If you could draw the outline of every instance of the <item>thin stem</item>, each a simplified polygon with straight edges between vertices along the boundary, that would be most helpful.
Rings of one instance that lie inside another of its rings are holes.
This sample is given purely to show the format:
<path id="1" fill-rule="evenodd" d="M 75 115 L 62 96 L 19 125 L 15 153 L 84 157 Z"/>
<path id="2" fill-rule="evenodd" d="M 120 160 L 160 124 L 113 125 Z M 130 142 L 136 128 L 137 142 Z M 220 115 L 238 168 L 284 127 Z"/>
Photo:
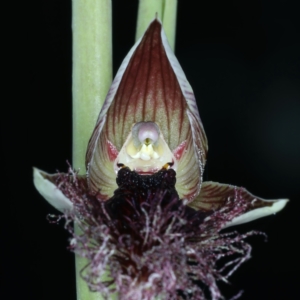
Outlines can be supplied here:
<path id="1" fill-rule="evenodd" d="M 164 29 L 170 45 L 173 51 L 174 51 L 175 47 L 176 25 L 177 5 L 177 0 L 165 0 L 163 19 L 162 20 Z"/>
<path id="2" fill-rule="evenodd" d="M 80 168 L 82 174 L 85 172 L 85 156 L 87 145 L 106 95 L 110 86 L 112 78 L 112 39 L 111 0 L 72 0 L 72 7 L 73 47 L 73 167 L 77 169 Z M 90 292 L 86 282 L 81 279 L 79 272 L 87 263 L 86 259 L 75 255 L 76 267 L 76 276 L 77 300 L 98 300 L 104 298 L 98 293 Z M 75 227 L 75 232 L 79 235 L 79 230 Z"/>
<path id="3" fill-rule="evenodd" d="M 111 0 L 73 0 L 72 16 L 73 38 L 73 168 L 80 168 L 83 174 L 85 171 L 85 155 L 88 142 L 94 128 L 99 113 L 112 81 L 112 32 L 111 9 Z"/>
<path id="4" fill-rule="evenodd" d="M 164 29 L 170 45 L 174 51 L 175 43 L 176 22 L 177 6 L 177 0 L 139 0 L 138 17 L 137 22 L 136 37 L 136 41 L 143 35 L 149 24 L 155 17 L 159 18 L 162 22 Z"/>

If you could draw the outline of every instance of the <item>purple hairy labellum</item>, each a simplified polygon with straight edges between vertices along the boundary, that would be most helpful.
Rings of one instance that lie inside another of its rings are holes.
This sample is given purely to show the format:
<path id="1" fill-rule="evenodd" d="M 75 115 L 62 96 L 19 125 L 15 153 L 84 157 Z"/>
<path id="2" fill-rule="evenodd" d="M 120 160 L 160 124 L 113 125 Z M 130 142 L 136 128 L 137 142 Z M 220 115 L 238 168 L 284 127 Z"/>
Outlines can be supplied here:
<path id="1" fill-rule="evenodd" d="M 202 178 L 206 159 L 207 141 L 193 92 L 177 60 L 169 46 L 160 22 L 154 19 L 143 36 L 130 51 L 124 60 L 110 88 L 87 148 L 86 159 L 87 174 L 83 177 L 70 168 L 68 173 L 51 175 L 34 168 L 34 182 L 37 189 L 46 200 L 65 215 L 67 229 L 72 233 L 71 247 L 76 253 L 87 258 L 89 263 L 81 272 L 90 289 L 108 298 L 117 291 L 120 299 L 195 299 L 221 299 L 222 295 L 217 285 L 218 281 L 228 282 L 228 278 L 242 262 L 250 258 L 251 247 L 243 239 L 258 232 L 252 232 L 242 235 L 235 232 L 230 234 L 220 233 L 222 229 L 276 213 L 285 206 L 287 199 L 267 200 L 256 197 L 243 188 L 214 182 L 203 182 Z M 75 235 L 69 221 L 74 221 L 83 232 L 79 235 Z M 110 278 L 103 281 L 103 276 L 109 271 Z M 222 267 L 216 263 L 227 257 Z"/>

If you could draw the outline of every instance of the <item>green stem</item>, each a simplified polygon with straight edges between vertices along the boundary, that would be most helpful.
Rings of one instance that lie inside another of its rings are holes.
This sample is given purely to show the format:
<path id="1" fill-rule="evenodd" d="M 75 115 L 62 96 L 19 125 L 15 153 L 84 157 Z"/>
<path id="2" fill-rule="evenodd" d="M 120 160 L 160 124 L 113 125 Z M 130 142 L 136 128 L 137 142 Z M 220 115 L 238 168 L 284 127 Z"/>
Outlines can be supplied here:
<path id="1" fill-rule="evenodd" d="M 111 9 L 111 0 L 73 0 L 72 17 L 73 39 L 73 167 L 80 168 L 83 173 L 85 172 L 85 155 L 88 142 L 94 128 L 98 116 L 112 81 L 112 32 Z"/>
<path id="2" fill-rule="evenodd" d="M 88 142 L 94 128 L 99 113 L 111 83 L 112 77 L 112 37 L 111 0 L 73 0 L 72 5 L 73 50 L 73 167 L 77 169 L 80 168 L 82 174 L 85 172 L 85 155 Z M 87 263 L 86 259 L 75 255 L 76 267 L 76 276 L 77 300 L 96 300 L 103 299 L 99 293 L 94 293 L 90 291 L 86 283 L 80 276 L 80 271 Z M 79 234 L 79 229 L 75 227 L 75 232 Z"/>
<path id="3" fill-rule="evenodd" d="M 170 45 L 174 52 L 175 42 L 176 22 L 177 4 L 177 0 L 139 0 L 138 17 L 137 22 L 136 37 L 136 41 L 142 36 L 152 20 L 157 17 L 161 20 L 167 37 Z"/>
<path id="4" fill-rule="evenodd" d="M 165 0 L 164 3 L 164 12 L 162 21 L 165 32 L 168 39 L 168 41 L 173 51 L 174 51 L 175 47 L 176 26 L 177 4 L 177 0 Z"/>

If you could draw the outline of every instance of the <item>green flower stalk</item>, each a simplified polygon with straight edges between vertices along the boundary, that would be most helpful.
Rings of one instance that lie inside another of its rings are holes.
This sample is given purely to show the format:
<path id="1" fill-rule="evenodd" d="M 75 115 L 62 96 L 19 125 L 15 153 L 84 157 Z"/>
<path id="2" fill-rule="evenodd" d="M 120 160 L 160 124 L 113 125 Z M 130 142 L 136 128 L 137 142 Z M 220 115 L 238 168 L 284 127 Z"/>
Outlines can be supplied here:
<path id="1" fill-rule="evenodd" d="M 193 91 L 182 69 L 173 52 L 163 27 L 166 20 L 176 20 L 170 17 L 177 10 L 166 6 L 175 1 L 160 1 L 160 8 L 144 34 L 140 37 L 123 61 L 108 92 L 87 147 L 85 162 L 87 171 L 85 176 L 70 167 L 67 174 L 62 173 L 51 175 L 37 169 L 34 170 L 34 182 L 37 189 L 46 200 L 63 213 L 67 228 L 72 236 L 70 246 L 77 255 L 77 285 L 78 299 L 112 299 L 116 297 L 126 300 L 145 299 L 209 299 L 217 300 L 223 298 L 216 282 L 221 281 L 227 282 L 231 274 L 245 261 L 250 258 L 251 246 L 245 242 L 245 238 L 258 232 L 222 234 L 221 229 L 249 221 L 278 212 L 285 206 L 287 199 L 265 200 L 253 195 L 243 188 L 215 182 L 202 182 L 208 147 L 206 135 L 200 117 Z M 86 43 L 93 42 L 95 35 L 90 32 L 85 36 L 83 30 L 74 50 L 74 60 L 80 60 L 74 67 L 74 156 L 73 163 L 82 168 L 82 151 L 88 129 L 80 135 L 76 128 L 80 128 L 95 115 L 88 111 L 94 107 L 93 102 L 105 87 L 93 84 L 93 66 L 99 57 L 95 49 L 87 56 Z M 141 14 L 145 13 L 145 20 L 154 12 L 147 5 L 159 1 L 140 1 L 138 34 L 143 25 Z M 230 259 L 222 265 L 218 263 L 224 256 Z M 81 26 L 74 20 L 73 24 L 75 32 Z M 109 73 L 98 73 L 98 80 Z M 74 15 L 82 10 L 74 6 Z M 80 110 L 81 105 L 85 106 L 87 100 L 86 110 Z M 102 57 L 109 52 L 105 47 Z M 111 9 L 107 0 L 105 8 Z M 77 89 L 82 92 L 78 99 Z M 70 225 L 72 221 L 75 225 L 75 230 Z M 162 23 L 158 18 L 159 14 L 163 19 Z"/>
<path id="2" fill-rule="evenodd" d="M 84 159 L 85 159 L 86 146 L 94 127 L 98 114 L 101 109 L 112 79 L 112 23 L 111 0 L 72 0 L 72 7 L 73 50 L 73 109 L 73 165 L 80 170 L 83 175 L 86 172 Z M 80 271 L 87 263 L 86 259 L 76 255 L 76 278 L 77 300 L 97 300 L 102 298 L 97 294 L 91 293 L 86 284 L 82 279 L 80 275 Z M 79 234 L 79 230 L 75 223 L 75 229 Z"/>

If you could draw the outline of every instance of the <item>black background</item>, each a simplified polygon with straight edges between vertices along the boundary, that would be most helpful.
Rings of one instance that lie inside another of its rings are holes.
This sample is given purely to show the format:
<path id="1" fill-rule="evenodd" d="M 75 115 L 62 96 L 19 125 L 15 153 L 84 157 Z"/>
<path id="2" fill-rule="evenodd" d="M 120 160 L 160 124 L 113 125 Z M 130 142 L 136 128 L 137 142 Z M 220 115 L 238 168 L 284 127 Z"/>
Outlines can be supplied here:
<path id="1" fill-rule="evenodd" d="M 255 194 L 268 199 L 287 198 L 291 200 L 285 209 L 277 215 L 268 217 L 236 228 L 242 233 L 252 229 L 266 232 L 268 236 L 267 244 L 261 237 L 249 238 L 253 246 L 252 259 L 244 264 L 231 278 L 231 286 L 225 288 L 225 295 L 232 295 L 241 289 L 246 291 L 241 299 L 300 299 L 299 286 L 299 233 L 300 195 L 300 135 L 300 72 L 299 55 L 300 51 L 297 1 L 179 1 L 177 29 L 176 54 L 195 92 L 201 117 L 209 140 L 209 151 L 205 180 L 211 180 L 243 186 Z M 1 268 L 5 286 L 3 299 L 75 299 L 73 255 L 67 250 L 68 236 L 61 225 L 50 225 L 45 218 L 47 214 L 56 212 L 34 189 L 32 181 L 32 166 L 51 172 L 67 170 L 66 161 L 71 159 L 71 1 L 55 0 L 40 0 L 23 3 L 18 7 L 17 28 L 12 26 L 13 57 L 10 61 L 9 97 L 5 99 L 1 122 L 2 147 L 4 151 L 2 169 L 5 180 L 2 202 L 9 205 L 2 210 L 2 244 L 4 264 Z M 137 1 L 113 0 L 113 19 L 114 73 L 134 42 L 137 7 Z"/>

